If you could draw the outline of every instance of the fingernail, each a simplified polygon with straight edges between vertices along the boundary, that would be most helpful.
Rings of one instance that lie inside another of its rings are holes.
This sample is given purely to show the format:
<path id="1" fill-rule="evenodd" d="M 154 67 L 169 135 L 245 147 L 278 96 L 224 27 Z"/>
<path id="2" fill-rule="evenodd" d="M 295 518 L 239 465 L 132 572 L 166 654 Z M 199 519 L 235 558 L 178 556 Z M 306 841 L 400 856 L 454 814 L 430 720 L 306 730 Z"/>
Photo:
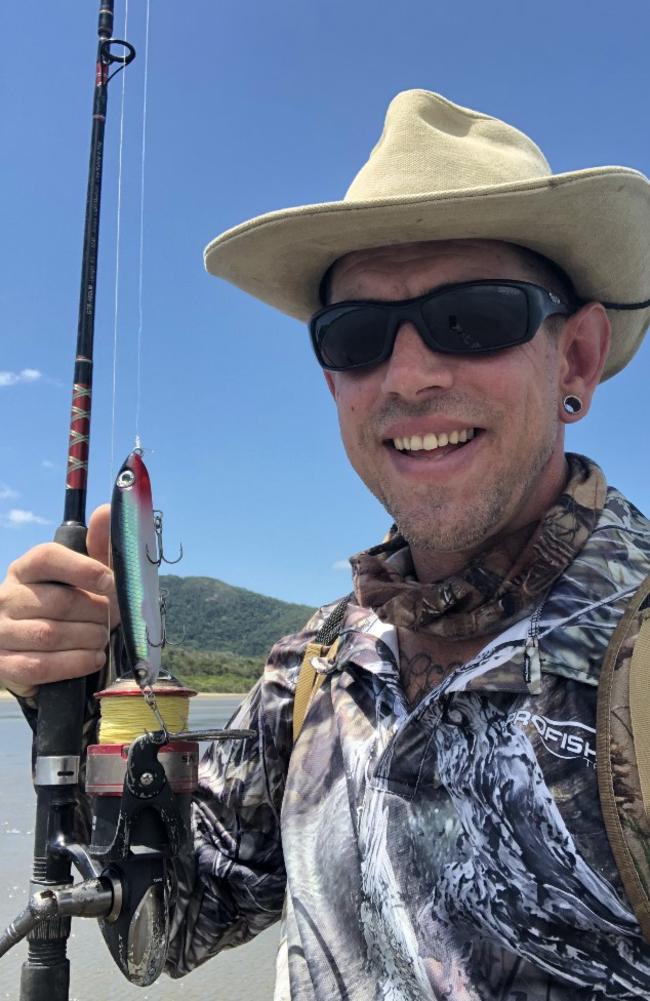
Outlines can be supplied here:
<path id="1" fill-rule="evenodd" d="M 101 651 L 96 654 L 96 665 L 98 668 L 104 665 L 106 659 L 105 652 Z"/>
<path id="2" fill-rule="evenodd" d="M 98 590 L 105 593 L 109 592 L 112 588 L 113 584 L 113 576 L 109 573 L 104 573 L 100 578 L 98 582 Z"/>

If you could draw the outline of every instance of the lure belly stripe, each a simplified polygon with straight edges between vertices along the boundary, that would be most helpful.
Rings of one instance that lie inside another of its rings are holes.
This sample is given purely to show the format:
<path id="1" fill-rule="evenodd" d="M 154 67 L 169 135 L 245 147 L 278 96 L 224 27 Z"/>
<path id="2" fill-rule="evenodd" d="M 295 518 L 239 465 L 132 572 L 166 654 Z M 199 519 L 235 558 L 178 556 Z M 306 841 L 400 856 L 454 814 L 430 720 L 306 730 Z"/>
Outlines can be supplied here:
<path id="1" fill-rule="evenodd" d="M 113 492 L 111 514 L 111 531 L 113 562 L 117 594 L 127 655 L 136 679 L 141 688 L 152 685 L 159 675 L 163 640 L 163 630 L 158 575 L 158 550 L 154 519 L 150 479 L 139 448 L 135 448 L 126 459 L 118 473 Z"/>

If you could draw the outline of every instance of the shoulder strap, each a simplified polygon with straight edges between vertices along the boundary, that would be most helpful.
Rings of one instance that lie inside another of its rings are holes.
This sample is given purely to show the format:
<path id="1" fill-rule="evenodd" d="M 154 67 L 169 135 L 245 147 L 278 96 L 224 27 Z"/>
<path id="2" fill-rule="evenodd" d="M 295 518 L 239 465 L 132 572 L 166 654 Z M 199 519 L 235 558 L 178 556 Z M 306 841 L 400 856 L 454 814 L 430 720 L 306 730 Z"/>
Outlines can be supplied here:
<path id="1" fill-rule="evenodd" d="M 623 885 L 646 940 L 650 943 L 650 575 L 635 593 L 613 635 L 606 653 L 599 682 L 597 717 L 597 771 L 602 814 L 611 848 Z"/>
<path id="2" fill-rule="evenodd" d="M 638 636 L 635 643 L 630 668 L 630 711 L 633 737 L 638 769 L 643 804 L 646 815 L 650 818 L 650 607 L 643 610 L 643 616 Z M 646 591 L 650 592 L 650 583 Z"/>
<path id="3" fill-rule="evenodd" d="M 326 657 L 330 660 L 334 660 L 339 642 L 339 635 L 347 606 L 352 597 L 351 593 L 341 600 L 327 618 L 314 638 L 307 646 L 303 655 L 294 699 L 293 718 L 293 742 L 295 743 L 301 731 L 308 708 L 314 695 L 323 683 L 325 675 L 318 673 L 311 664 L 313 657 Z"/>

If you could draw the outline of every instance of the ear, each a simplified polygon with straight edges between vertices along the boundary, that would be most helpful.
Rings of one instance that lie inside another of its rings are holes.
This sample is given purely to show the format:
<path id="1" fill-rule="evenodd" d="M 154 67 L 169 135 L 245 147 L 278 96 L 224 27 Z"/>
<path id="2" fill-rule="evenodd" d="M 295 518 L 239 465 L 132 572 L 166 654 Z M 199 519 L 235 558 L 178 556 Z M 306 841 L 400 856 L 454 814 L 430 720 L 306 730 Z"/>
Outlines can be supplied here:
<path id="1" fill-rule="evenodd" d="M 334 373 L 324 370 L 323 374 L 329 390 L 334 400 L 337 398 L 336 386 L 334 377 Z"/>
<path id="2" fill-rule="evenodd" d="M 574 423 L 584 417 L 589 410 L 594 391 L 599 382 L 609 350 L 611 331 L 610 323 L 605 309 L 600 303 L 592 302 L 583 307 L 566 321 L 561 332 L 558 347 L 560 354 L 559 373 L 560 419 L 564 424 Z M 583 405 L 577 414 L 567 413 L 562 402 L 569 395 L 577 397 Z"/>

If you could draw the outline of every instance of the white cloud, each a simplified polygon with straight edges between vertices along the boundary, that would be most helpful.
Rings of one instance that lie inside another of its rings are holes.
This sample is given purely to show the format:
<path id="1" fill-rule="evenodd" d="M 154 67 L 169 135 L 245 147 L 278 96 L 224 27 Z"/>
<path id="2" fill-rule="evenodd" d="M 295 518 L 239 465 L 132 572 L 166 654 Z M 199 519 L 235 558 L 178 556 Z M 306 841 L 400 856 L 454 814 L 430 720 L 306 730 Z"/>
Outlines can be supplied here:
<path id="1" fill-rule="evenodd" d="M 20 527 L 27 524 L 33 524 L 46 525 L 52 522 L 30 511 L 19 509 L 11 509 L 8 513 L 1 516 L 2 522 L 6 525 L 13 527 Z"/>
<path id="2" fill-rule="evenodd" d="M 337 571 L 350 571 L 351 567 L 350 563 L 348 559 L 343 559 L 333 562 L 331 569 Z"/>
<path id="3" fill-rule="evenodd" d="M 44 459 L 41 463 L 42 468 L 51 469 L 55 468 L 55 464 L 53 461 Z"/>
<path id="4" fill-rule="evenodd" d="M 4 371 L 0 371 L 0 388 L 14 385 L 18 383 L 32 383 L 40 380 L 43 376 L 39 370 L 30 368 L 26 368 L 18 372 Z"/>
<path id="5" fill-rule="evenodd" d="M 14 499 L 19 497 L 19 493 L 11 488 L 5 484 L 0 482 L 0 500 Z"/>

